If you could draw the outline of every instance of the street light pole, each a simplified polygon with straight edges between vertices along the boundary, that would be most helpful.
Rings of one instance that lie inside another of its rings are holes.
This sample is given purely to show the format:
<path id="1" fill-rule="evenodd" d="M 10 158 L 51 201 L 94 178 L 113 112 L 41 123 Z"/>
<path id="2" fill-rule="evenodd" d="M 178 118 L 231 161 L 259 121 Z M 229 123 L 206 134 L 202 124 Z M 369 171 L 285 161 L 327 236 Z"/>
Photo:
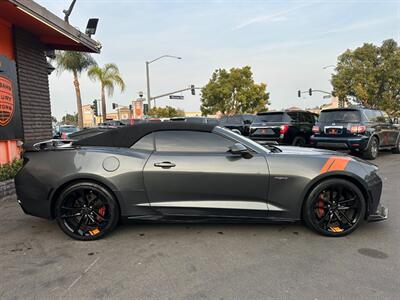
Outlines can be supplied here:
<path id="1" fill-rule="evenodd" d="M 146 71 L 147 87 L 147 96 L 148 110 L 152 109 L 151 108 L 151 103 L 150 86 L 149 69 L 149 64 L 150 64 L 147 60 L 146 63 Z"/>
<path id="2" fill-rule="evenodd" d="M 148 108 L 150 111 L 151 107 L 151 100 L 152 100 L 150 92 L 150 83 L 149 66 L 150 64 L 160 59 L 168 57 L 170 58 L 181 59 L 181 57 L 170 55 L 163 55 L 159 57 L 150 61 L 146 61 L 146 70 L 147 88 L 147 96 Z M 154 98 L 154 106 L 156 106 L 156 102 Z"/>

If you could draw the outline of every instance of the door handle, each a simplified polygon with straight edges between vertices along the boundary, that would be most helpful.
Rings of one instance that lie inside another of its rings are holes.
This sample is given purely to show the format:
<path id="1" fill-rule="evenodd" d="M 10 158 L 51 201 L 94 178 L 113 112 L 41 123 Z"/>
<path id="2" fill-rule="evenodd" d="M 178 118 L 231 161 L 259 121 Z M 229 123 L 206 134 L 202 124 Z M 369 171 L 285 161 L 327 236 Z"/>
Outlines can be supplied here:
<path id="1" fill-rule="evenodd" d="M 162 162 L 154 163 L 155 168 L 156 167 L 167 168 L 171 168 L 176 166 L 177 165 L 171 162 L 165 161 L 166 162 Z"/>

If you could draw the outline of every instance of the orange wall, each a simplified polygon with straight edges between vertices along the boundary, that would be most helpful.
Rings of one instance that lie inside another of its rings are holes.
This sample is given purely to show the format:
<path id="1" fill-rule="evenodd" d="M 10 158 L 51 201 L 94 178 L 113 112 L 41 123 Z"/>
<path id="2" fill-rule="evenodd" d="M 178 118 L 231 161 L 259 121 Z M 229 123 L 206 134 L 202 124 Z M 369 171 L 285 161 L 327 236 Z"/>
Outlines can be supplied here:
<path id="1" fill-rule="evenodd" d="M 0 36 L 1 40 L 0 45 L 0 55 L 4 55 L 11 60 L 15 60 L 14 55 L 13 39 L 12 28 L 11 24 L 7 22 L 0 18 Z M 8 140 L 6 141 L 0 141 L 0 164 L 2 164 L 13 161 L 15 159 L 20 158 L 20 149 L 17 145 L 17 141 L 13 140 Z"/>
<path id="2" fill-rule="evenodd" d="M 14 56 L 13 39 L 12 28 L 11 24 L 7 22 L 0 18 L 0 35 L 1 39 L 0 48 L 0 55 L 4 55 L 8 57 L 9 59 L 14 60 Z"/>

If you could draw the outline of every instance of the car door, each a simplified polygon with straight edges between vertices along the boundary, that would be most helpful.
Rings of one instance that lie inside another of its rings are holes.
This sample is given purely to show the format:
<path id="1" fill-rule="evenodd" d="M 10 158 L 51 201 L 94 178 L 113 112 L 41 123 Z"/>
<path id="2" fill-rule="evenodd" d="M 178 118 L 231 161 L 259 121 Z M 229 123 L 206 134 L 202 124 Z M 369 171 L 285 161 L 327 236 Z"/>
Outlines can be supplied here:
<path id="1" fill-rule="evenodd" d="M 248 159 L 228 152 L 228 148 L 236 142 L 217 133 L 190 131 L 160 131 L 155 134 L 155 150 L 144 167 L 144 182 L 150 204 L 155 209 L 165 215 L 215 216 L 220 217 L 224 216 L 241 217 L 265 217 L 267 213 L 267 205 L 266 200 L 268 188 L 268 166 L 264 155 L 255 153 Z"/>
<path id="2" fill-rule="evenodd" d="M 385 126 L 386 136 L 387 141 L 387 145 L 392 146 L 396 144 L 399 132 L 395 125 L 390 118 L 386 112 L 382 112 L 382 115 Z"/>

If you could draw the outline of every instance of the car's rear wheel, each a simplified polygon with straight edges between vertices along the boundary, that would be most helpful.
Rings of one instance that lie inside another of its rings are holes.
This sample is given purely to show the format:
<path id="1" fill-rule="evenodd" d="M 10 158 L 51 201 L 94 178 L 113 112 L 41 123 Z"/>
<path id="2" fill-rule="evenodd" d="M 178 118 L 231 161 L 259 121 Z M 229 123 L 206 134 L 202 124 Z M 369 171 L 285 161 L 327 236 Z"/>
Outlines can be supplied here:
<path id="1" fill-rule="evenodd" d="M 366 203 L 363 195 L 359 188 L 352 183 L 342 179 L 334 179 L 325 180 L 319 184 L 312 190 L 303 207 L 303 217 L 306 224 L 315 231 L 326 236 L 337 237 L 346 235 L 356 230 L 364 218 L 366 210 Z"/>
<path id="2" fill-rule="evenodd" d="M 377 138 L 375 137 L 371 137 L 371 139 L 367 148 L 364 150 L 363 155 L 364 158 L 369 160 L 373 160 L 377 158 L 379 150 L 379 142 Z"/>
<path id="3" fill-rule="evenodd" d="M 63 190 L 57 200 L 55 207 L 55 216 L 59 226 L 64 233 L 77 240 L 96 240 L 102 238 L 114 229 L 118 222 L 119 218 L 119 208 L 112 194 L 102 186 L 91 182 L 80 182 L 69 186 Z"/>
<path id="4" fill-rule="evenodd" d="M 304 137 L 298 136 L 296 137 L 295 137 L 292 143 L 293 146 L 304 147 L 306 145 L 306 141 Z"/>
<path id="5" fill-rule="evenodd" d="M 392 149 L 392 152 L 395 154 L 400 154 L 400 136 L 397 140 L 396 146 Z"/>

